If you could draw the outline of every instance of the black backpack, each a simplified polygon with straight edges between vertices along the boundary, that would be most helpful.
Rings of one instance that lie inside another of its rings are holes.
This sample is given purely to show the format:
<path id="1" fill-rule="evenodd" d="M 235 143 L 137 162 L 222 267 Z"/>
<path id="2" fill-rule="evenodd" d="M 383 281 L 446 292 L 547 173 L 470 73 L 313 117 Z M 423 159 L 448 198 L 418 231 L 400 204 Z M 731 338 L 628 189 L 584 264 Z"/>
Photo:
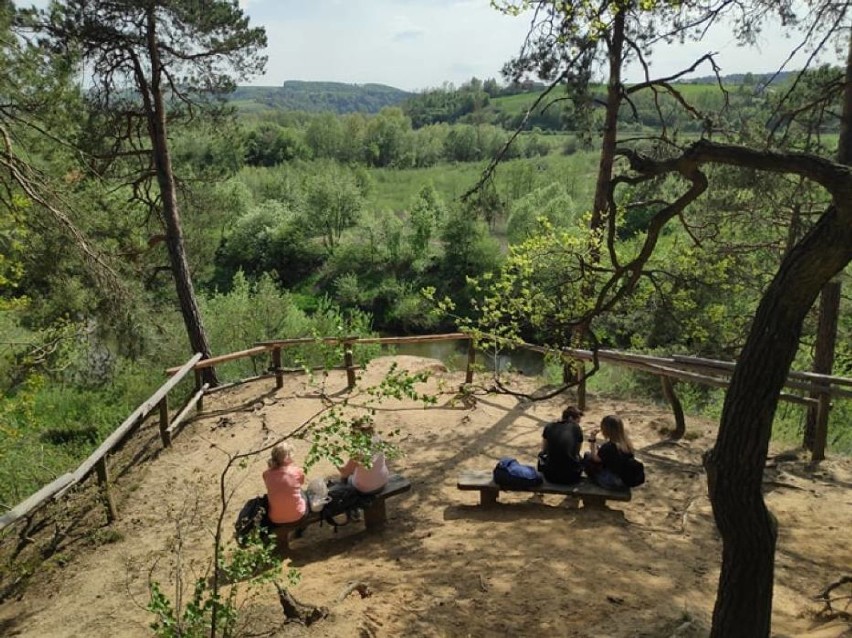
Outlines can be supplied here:
<path id="1" fill-rule="evenodd" d="M 260 528 L 265 523 L 268 510 L 268 498 L 265 494 L 262 496 L 258 496 L 248 500 L 241 509 L 237 517 L 235 524 L 235 534 L 237 542 L 241 547 L 245 546 L 247 539 L 254 530 Z"/>
<path id="2" fill-rule="evenodd" d="M 621 474 L 620 478 L 625 485 L 630 488 L 636 487 L 642 485 L 645 481 L 644 464 L 630 455 L 624 462 L 621 468 Z"/>
<path id="3" fill-rule="evenodd" d="M 531 466 L 520 464 L 515 458 L 505 457 L 499 460 L 493 471 L 493 476 L 494 482 L 501 487 L 526 489 L 540 485 L 543 481 L 542 477 L 536 469 Z"/>
<path id="4" fill-rule="evenodd" d="M 348 524 L 356 515 L 357 509 L 366 509 L 372 504 L 374 497 L 362 494 L 347 482 L 330 482 L 328 489 L 328 501 L 324 506 L 321 512 L 321 524 L 326 523 L 332 526 L 336 532 L 338 527 Z"/>

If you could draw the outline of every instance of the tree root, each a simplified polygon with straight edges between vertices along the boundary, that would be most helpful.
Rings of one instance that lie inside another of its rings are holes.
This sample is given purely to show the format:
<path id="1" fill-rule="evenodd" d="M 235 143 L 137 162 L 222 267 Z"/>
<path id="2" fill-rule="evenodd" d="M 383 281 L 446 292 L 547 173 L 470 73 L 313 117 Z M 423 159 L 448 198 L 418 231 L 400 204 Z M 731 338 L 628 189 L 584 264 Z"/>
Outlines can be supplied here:
<path id="1" fill-rule="evenodd" d="M 825 607 L 817 613 L 820 617 L 832 620 L 838 619 L 848 621 L 852 620 L 852 614 L 847 610 L 852 599 L 850 595 L 841 596 L 837 595 L 831 596 L 832 591 L 846 584 L 852 583 L 852 575 L 847 575 L 842 577 L 838 580 L 828 585 L 821 593 L 814 597 L 814 600 L 823 601 Z M 842 610 L 833 608 L 832 602 L 846 601 L 846 609 Z"/>
<path id="2" fill-rule="evenodd" d="M 314 623 L 327 617 L 329 613 L 328 608 L 321 606 L 306 605 L 296 600 L 286 589 L 275 583 L 279 596 L 279 600 L 281 605 L 287 622 L 297 622 L 309 626 Z"/>
<path id="3" fill-rule="evenodd" d="M 290 592 L 279 584 L 275 583 L 278 593 L 280 602 L 287 622 L 297 622 L 308 626 L 327 617 L 329 613 L 329 608 L 322 606 L 307 605 L 295 599 Z M 368 584 L 361 581 L 350 581 L 343 589 L 334 603 L 339 604 L 352 593 L 357 591 L 362 599 L 371 596 L 372 592 Z"/>
<path id="4" fill-rule="evenodd" d="M 361 581 L 350 581 L 343 589 L 336 599 L 336 604 L 341 602 L 354 591 L 357 591 L 360 595 L 362 599 L 372 595 L 372 591 L 369 586 L 369 585 Z"/>

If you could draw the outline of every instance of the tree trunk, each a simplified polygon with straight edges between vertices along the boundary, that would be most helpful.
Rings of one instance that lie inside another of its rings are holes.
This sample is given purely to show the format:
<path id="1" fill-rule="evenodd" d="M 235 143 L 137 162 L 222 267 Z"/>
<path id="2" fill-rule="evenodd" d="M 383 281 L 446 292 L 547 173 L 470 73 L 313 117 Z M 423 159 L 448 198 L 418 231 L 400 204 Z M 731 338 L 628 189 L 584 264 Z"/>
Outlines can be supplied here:
<path id="1" fill-rule="evenodd" d="M 812 371 L 821 374 L 831 374 L 833 369 L 841 293 L 841 284 L 839 280 L 833 280 L 826 284 L 821 291 L 815 350 Z M 829 416 L 829 410 L 822 410 L 812 407 L 808 409 L 803 438 L 803 447 L 808 450 L 813 451 L 820 449 L 824 451 L 826 446 L 827 421 Z M 820 393 L 815 392 L 810 395 L 816 400 L 820 400 Z M 822 432 L 821 441 L 817 441 L 817 432 Z M 821 460 L 825 456 L 820 454 L 821 458 L 813 460 Z"/>
<path id="2" fill-rule="evenodd" d="M 618 11 L 615 16 L 610 40 L 608 45 L 609 76 L 599 164 L 590 228 L 595 230 L 601 227 L 609 205 L 608 199 L 609 187 L 612 176 L 618 129 L 617 119 L 622 98 L 621 76 L 623 51 L 625 35 L 625 11 Z"/>
<path id="3" fill-rule="evenodd" d="M 155 169 L 162 202 L 162 215 L 166 230 L 166 242 L 180 307 L 192 351 L 202 353 L 205 358 L 210 358 L 212 354 L 200 313 L 188 265 L 180 220 L 175 183 L 168 143 L 166 113 L 161 84 L 162 70 L 157 46 L 156 19 L 152 11 L 148 14 L 148 50 L 151 66 L 150 94 L 147 106 L 149 133 L 151 139 Z M 213 367 L 203 370 L 203 381 L 213 387 L 219 384 Z"/>
<path id="4" fill-rule="evenodd" d="M 621 79 L 625 33 L 625 10 L 616 12 L 610 38 L 607 43 L 608 51 L 609 75 L 600 155 L 592 213 L 589 225 L 592 232 L 601 229 L 605 222 L 606 214 L 614 212 L 609 210 L 609 194 L 612 177 L 615 153 L 617 145 L 618 123 L 617 119 L 622 98 L 622 86 Z M 582 347 L 583 338 L 588 333 L 589 327 L 586 323 L 575 327 L 571 340 L 575 342 L 573 347 Z M 593 234 L 589 248 L 589 259 L 592 265 L 598 264 L 600 259 L 600 248 Z M 569 378 L 568 369 L 563 365 L 563 383 L 576 383 L 576 374 L 572 371 Z M 584 297 L 594 296 L 594 284 L 583 284 Z"/>
<path id="5" fill-rule="evenodd" d="M 829 282 L 823 289 L 821 296 L 813 368 L 813 372 L 821 374 L 832 374 L 836 343 L 837 327 L 840 310 L 841 284 L 839 280 Z M 843 94 L 844 101 L 841 115 L 837 159 L 841 164 L 852 165 L 852 38 L 849 40 L 844 82 L 845 86 Z M 803 446 L 809 450 L 825 450 L 826 440 L 816 441 L 817 431 L 827 435 L 827 422 L 830 410 L 809 409 L 803 439 Z M 819 395 L 813 394 L 812 398 L 819 399 Z M 817 419 L 826 422 L 818 424 Z M 823 457 L 822 453 L 814 456 Z M 815 461 L 823 458 L 814 458 Z"/>
<path id="6" fill-rule="evenodd" d="M 778 272 L 762 297 L 747 340 L 735 369 L 725 400 L 717 442 L 705 460 L 713 514 L 723 542 L 722 565 L 713 617 L 712 638 L 757 638 L 770 636 L 775 544 L 777 535 L 776 522 L 763 501 L 761 483 L 778 397 L 798 346 L 803 321 L 821 288 L 852 260 L 852 206 L 844 192 L 809 233 L 785 257 Z"/>

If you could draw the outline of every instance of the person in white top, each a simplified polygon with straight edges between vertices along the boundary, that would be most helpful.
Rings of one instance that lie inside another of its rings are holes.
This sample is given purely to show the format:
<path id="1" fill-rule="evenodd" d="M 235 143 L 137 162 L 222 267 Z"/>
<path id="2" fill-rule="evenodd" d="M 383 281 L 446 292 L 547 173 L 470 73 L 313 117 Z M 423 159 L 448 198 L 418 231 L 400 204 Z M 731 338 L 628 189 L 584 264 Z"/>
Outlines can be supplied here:
<path id="1" fill-rule="evenodd" d="M 384 453 L 379 451 L 373 454 L 368 464 L 364 462 L 364 458 L 352 458 L 343 466 L 338 468 L 341 478 L 346 480 L 360 492 L 364 494 L 374 494 L 382 491 L 389 479 L 389 471 Z M 360 421 L 353 424 L 353 428 L 363 436 L 369 437 L 373 444 L 381 443 L 381 439 L 375 434 L 372 423 Z"/>

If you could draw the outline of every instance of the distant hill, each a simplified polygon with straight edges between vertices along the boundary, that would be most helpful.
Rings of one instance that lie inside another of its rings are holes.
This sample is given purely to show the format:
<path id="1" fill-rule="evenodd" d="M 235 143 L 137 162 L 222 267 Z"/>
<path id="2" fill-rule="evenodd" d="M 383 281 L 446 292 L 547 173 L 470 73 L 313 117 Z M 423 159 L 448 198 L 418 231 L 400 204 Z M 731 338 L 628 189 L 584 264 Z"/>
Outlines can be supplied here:
<path id="1" fill-rule="evenodd" d="M 399 105 L 413 94 L 396 88 L 380 84 L 351 84 L 332 82 L 286 81 L 279 87 L 265 87 L 239 86 L 230 98 L 243 111 L 260 111 L 268 108 L 295 111 L 347 113 L 357 112 L 376 113 L 385 107 Z"/>
<path id="2" fill-rule="evenodd" d="M 775 83 L 782 83 L 791 76 L 799 72 L 797 71 L 783 71 L 776 74 L 774 73 L 740 73 L 728 74 L 721 77 L 722 82 L 727 85 L 739 85 L 743 84 L 764 85 L 771 81 Z M 692 84 L 717 84 L 717 77 L 711 75 L 681 80 L 677 83 Z"/>

